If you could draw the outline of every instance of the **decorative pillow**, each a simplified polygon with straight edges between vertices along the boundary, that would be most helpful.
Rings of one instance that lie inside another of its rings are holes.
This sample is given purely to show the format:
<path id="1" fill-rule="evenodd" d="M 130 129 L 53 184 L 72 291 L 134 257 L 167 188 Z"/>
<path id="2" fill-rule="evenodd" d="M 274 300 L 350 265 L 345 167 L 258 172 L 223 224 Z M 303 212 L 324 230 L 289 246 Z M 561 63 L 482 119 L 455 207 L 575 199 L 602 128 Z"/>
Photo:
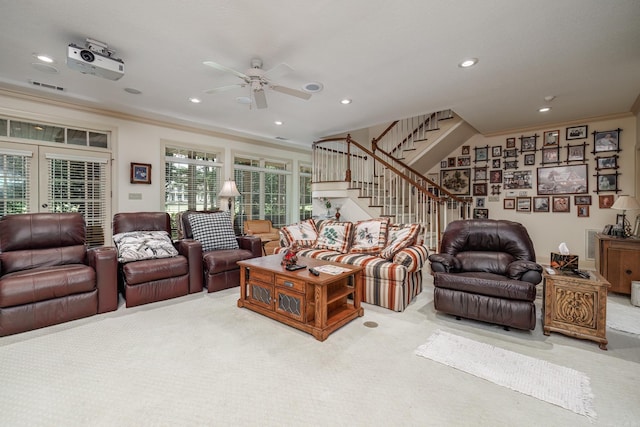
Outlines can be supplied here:
<path id="1" fill-rule="evenodd" d="M 318 234 L 318 238 L 313 246 L 314 249 L 325 249 L 344 253 L 348 252 L 351 235 L 351 230 L 354 225 L 350 222 L 329 221 L 324 222 Z"/>
<path id="2" fill-rule="evenodd" d="M 309 219 L 298 223 L 280 228 L 280 234 L 284 239 L 281 238 L 281 242 L 286 242 L 286 244 L 281 246 L 288 246 L 295 243 L 300 247 L 311 247 L 315 242 L 318 236 L 318 233 L 313 219 Z"/>
<path id="3" fill-rule="evenodd" d="M 188 215 L 188 220 L 193 233 L 193 238 L 201 243 L 203 251 L 227 249 L 240 249 L 233 229 L 230 211 L 222 211 L 222 212 L 203 214 L 192 213 Z"/>
<path id="4" fill-rule="evenodd" d="M 167 231 L 134 231 L 132 232 L 126 232 L 115 234 L 113 238 L 118 254 L 118 261 L 124 263 L 141 260 L 172 257 L 178 255 L 178 251 L 175 248 Z"/>
<path id="5" fill-rule="evenodd" d="M 385 246 L 387 238 L 387 231 L 389 222 L 389 218 L 377 218 L 375 219 L 371 219 L 359 221 L 354 225 L 353 237 L 350 250 L 351 253 L 363 253 L 376 254 L 380 252 Z"/>
<path id="6" fill-rule="evenodd" d="M 420 226 L 419 224 L 409 224 L 405 225 L 391 225 L 388 232 L 387 245 L 380 253 L 380 257 L 387 259 L 392 259 L 396 253 L 416 242 Z"/>

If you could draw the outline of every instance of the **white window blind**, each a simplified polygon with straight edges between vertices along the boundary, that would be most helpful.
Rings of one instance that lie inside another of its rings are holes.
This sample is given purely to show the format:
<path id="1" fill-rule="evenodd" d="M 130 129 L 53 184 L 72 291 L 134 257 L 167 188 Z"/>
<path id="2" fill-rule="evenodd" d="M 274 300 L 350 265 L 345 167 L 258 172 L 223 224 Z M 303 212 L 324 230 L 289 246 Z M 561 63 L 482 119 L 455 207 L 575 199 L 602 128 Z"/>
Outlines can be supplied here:
<path id="1" fill-rule="evenodd" d="M 107 163 L 106 159 L 75 156 L 53 155 L 47 154 L 48 170 L 48 208 L 50 212 L 79 212 L 84 216 L 86 225 L 86 237 L 87 243 L 90 247 L 104 245 L 105 226 L 111 226 L 106 216 L 107 209 L 106 202 L 108 198 L 106 192 Z"/>
<path id="2" fill-rule="evenodd" d="M 33 153 L 29 151 L 22 151 L 6 149 L 0 149 L 0 216 L 11 214 L 28 213 L 30 210 L 29 202 L 32 189 L 30 188 L 31 176 L 31 169 Z"/>

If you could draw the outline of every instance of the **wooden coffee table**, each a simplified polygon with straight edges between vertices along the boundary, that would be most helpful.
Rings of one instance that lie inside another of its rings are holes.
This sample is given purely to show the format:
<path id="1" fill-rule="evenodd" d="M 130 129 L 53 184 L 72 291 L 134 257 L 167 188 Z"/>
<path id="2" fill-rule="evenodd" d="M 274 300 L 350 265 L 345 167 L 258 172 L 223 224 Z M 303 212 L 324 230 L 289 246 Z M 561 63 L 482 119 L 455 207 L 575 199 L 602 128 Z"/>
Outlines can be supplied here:
<path id="1" fill-rule="evenodd" d="M 299 257 L 298 264 L 313 267 L 335 265 L 347 270 L 337 275 L 322 273 L 318 276 L 311 274 L 307 268 L 295 271 L 288 271 L 280 264 L 283 254 L 275 254 L 238 262 L 241 270 L 240 298 L 237 303 L 238 307 L 244 307 L 285 324 L 311 334 L 318 340 L 323 341 L 333 332 L 357 317 L 363 316 L 364 311 L 361 306 L 363 283 L 362 273 L 363 267 L 349 265 L 309 258 Z"/>

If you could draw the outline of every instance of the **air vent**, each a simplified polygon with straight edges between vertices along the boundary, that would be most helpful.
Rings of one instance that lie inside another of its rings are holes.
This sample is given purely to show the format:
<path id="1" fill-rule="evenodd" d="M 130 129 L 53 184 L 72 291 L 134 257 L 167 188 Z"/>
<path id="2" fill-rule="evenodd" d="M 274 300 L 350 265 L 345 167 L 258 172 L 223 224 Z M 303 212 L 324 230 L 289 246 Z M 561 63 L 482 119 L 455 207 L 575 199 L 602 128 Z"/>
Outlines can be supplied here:
<path id="1" fill-rule="evenodd" d="M 36 81 L 30 80 L 30 83 L 35 86 L 36 86 L 53 90 L 62 91 L 66 90 L 62 87 L 50 84 L 40 82 Z"/>

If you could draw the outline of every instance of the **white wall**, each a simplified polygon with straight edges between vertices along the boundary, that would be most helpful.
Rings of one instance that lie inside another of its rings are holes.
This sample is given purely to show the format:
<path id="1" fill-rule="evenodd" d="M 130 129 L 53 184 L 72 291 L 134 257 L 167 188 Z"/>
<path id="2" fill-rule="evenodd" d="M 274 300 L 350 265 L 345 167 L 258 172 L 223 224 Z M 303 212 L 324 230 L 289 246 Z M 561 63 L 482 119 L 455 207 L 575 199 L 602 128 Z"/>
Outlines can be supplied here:
<path id="1" fill-rule="evenodd" d="M 506 193 L 503 187 L 497 201 L 489 201 L 489 196 L 485 197 L 485 206 L 489 211 L 489 219 L 505 219 L 520 222 L 528 229 L 534 243 L 539 262 L 548 262 L 552 251 L 557 251 L 560 242 L 566 242 L 573 254 L 580 255 L 580 268 L 594 268 L 594 261 L 586 259 L 586 230 L 602 230 L 606 224 L 615 223 L 616 217 L 621 211 L 599 208 L 595 174 L 595 157 L 591 152 L 593 148 L 593 131 L 605 131 L 620 128 L 620 146 L 622 150 L 619 154 L 618 164 L 620 173 L 618 185 L 622 191 L 617 193 L 638 196 L 638 186 L 636 171 L 636 148 L 638 140 L 638 130 L 636 117 L 630 115 L 618 118 L 586 120 L 582 122 L 548 126 L 543 128 L 522 130 L 503 135 L 486 137 L 478 134 L 463 144 L 470 145 L 471 168 L 473 169 L 474 147 L 489 146 L 489 159 L 492 159 L 490 147 L 499 146 L 506 147 L 506 138 L 516 138 L 516 148 L 520 149 L 520 137 L 538 134 L 537 148 L 541 148 L 543 131 L 560 130 L 560 160 L 566 160 L 566 147 L 565 130 L 567 126 L 588 125 L 589 137 L 585 140 L 569 140 L 572 146 L 587 141 L 586 157 L 589 179 L 587 194 L 593 196 L 589 217 L 577 217 L 577 210 L 574 204 L 574 195 L 571 195 L 570 213 L 526 213 L 503 209 L 503 203 Z M 541 153 L 536 151 L 536 164 L 532 166 L 523 166 L 523 155 L 519 154 L 519 170 L 532 170 L 533 188 L 525 190 L 512 190 L 518 195 L 523 191 L 529 197 L 537 196 L 536 181 L 536 169 L 541 166 Z M 461 156 L 461 147 L 457 147 L 447 157 Z M 633 221 L 638 212 L 627 212 L 628 217 Z M 432 169 L 429 173 L 439 173 L 440 167 Z M 599 194 L 614 194 L 609 191 Z M 489 195 L 492 189 L 488 183 Z M 600 153 L 608 155 L 615 153 Z"/>

